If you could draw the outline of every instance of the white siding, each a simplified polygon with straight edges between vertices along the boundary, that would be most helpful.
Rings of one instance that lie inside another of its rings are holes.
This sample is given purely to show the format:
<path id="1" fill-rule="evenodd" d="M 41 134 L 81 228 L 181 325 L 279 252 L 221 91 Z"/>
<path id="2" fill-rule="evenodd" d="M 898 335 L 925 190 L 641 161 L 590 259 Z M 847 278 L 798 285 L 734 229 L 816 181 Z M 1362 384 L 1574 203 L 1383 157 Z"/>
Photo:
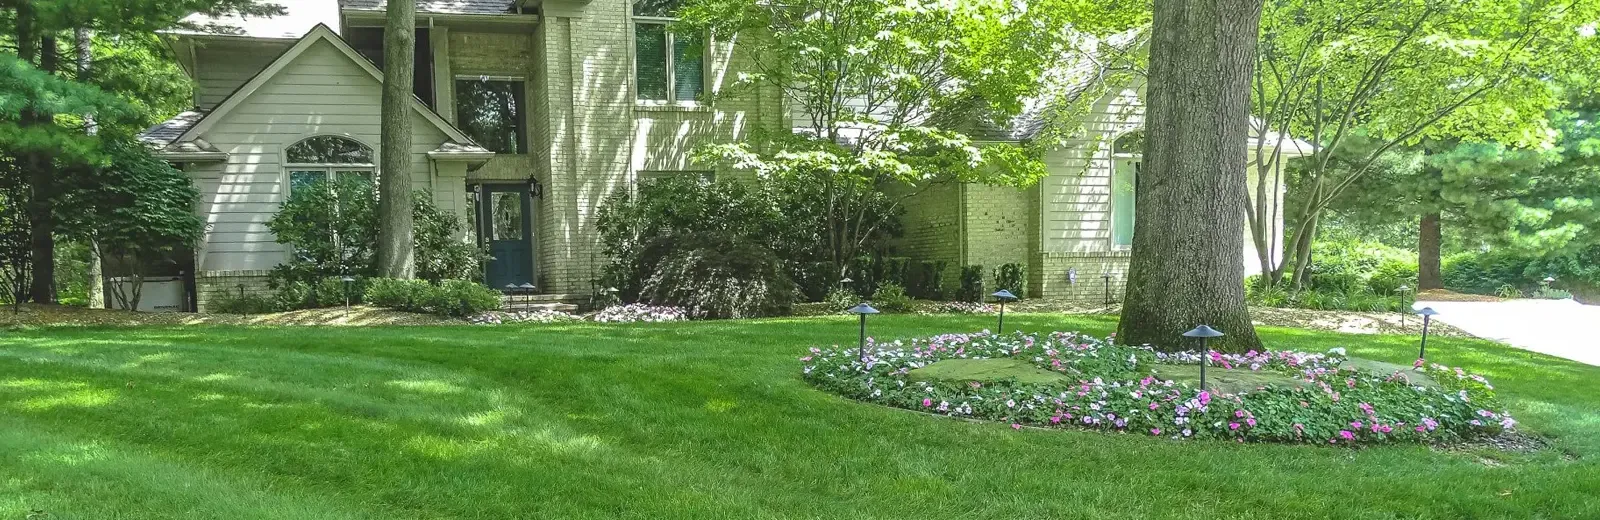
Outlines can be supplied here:
<path id="1" fill-rule="evenodd" d="M 282 167 L 284 148 L 309 136 L 326 134 L 347 135 L 377 150 L 379 142 L 381 83 L 327 41 L 313 45 L 201 136 L 230 157 L 227 163 L 198 169 L 192 173 L 201 192 L 200 212 L 207 225 L 199 253 L 199 271 L 230 271 L 269 269 L 285 260 L 285 249 L 265 226 L 283 202 L 287 184 Z M 416 189 L 433 189 L 435 201 L 459 213 L 463 208 L 464 178 L 455 175 L 446 182 L 431 175 L 432 166 L 425 154 L 447 140 L 446 136 L 421 115 L 413 113 L 413 156 L 411 176 Z"/>
<path id="2" fill-rule="evenodd" d="M 1042 251 L 1047 252 L 1102 252 L 1110 250 L 1110 227 L 1111 203 L 1110 182 L 1112 170 L 1110 148 L 1115 137 L 1141 127 L 1143 122 L 1143 108 L 1134 89 L 1126 89 L 1107 95 L 1093 106 L 1086 122 L 1084 136 L 1046 154 L 1045 159 L 1050 175 L 1041 181 L 1041 214 Z"/>
<path id="3" fill-rule="evenodd" d="M 258 41 L 246 44 L 232 43 L 220 43 L 206 47 L 200 47 L 195 50 L 197 64 L 195 72 L 195 104 L 200 108 L 209 110 L 218 104 L 278 57 L 289 46 L 290 42 L 270 41 Z"/>

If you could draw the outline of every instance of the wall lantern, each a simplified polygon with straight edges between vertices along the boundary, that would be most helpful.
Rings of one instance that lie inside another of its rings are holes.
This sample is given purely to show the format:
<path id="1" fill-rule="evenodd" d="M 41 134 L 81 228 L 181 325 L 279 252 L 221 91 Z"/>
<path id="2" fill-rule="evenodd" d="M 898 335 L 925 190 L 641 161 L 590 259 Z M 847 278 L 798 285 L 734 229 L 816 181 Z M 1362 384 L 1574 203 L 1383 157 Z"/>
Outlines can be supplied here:
<path id="1" fill-rule="evenodd" d="M 535 199 L 542 199 L 544 188 L 539 180 L 534 176 L 529 175 L 527 182 L 529 195 Z"/>
<path id="2" fill-rule="evenodd" d="M 1416 313 L 1423 316 L 1423 323 L 1421 339 L 1421 346 L 1420 344 L 1418 359 L 1421 360 L 1425 359 L 1425 354 L 1426 344 L 1429 333 L 1429 326 L 1431 321 L 1431 317 L 1440 313 L 1429 307 L 1425 307 Z"/>
<path id="3" fill-rule="evenodd" d="M 865 362 L 865 349 L 866 329 L 867 315 L 879 314 L 879 311 L 864 302 L 848 310 L 848 312 L 859 316 L 860 330 L 859 347 L 858 359 Z"/>
<path id="4" fill-rule="evenodd" d="M 990 295 L 997 299 L 999 306 L 999 319 L 996 331 L 996 335 L 1004 333 L 1004 316 L 1005 302 L 1019 299 L 1008 290 L 1003 289 Z"/>
<path id="5" fill-rule="evenodd" d="M 1069 285 L 1075 285 L 1077 281 L 1078 275 L 1076 268 L 1069 268 L 1067 274 L 1067 278 Z"/>
<path id="6" fill-rule="evenodd" d="M 1200 384 L 1200 390 L 1206 390 L 1207 386 L 1206 381 L 1206 370 L 1209 360 L 1209 349 L 1207 345 L 1209 339 L 1224 336 L 1224 333 L 1213 329 L 1206 325 L 1201 325 L 1183 334 L 1184 337 L 1195 338 L 1199 338 L 1201 345 Z"/>

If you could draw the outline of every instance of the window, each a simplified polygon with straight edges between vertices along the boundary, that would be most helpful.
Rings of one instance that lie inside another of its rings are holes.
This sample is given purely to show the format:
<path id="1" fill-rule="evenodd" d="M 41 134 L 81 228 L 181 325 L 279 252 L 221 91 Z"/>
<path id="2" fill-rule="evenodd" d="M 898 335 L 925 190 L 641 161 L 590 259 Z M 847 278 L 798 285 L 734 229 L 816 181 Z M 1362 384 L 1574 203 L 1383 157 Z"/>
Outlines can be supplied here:
<path id="1" fill-rule="evenodd" d="M 705 37 L 673 33 L 666 28 L 674 19 L 679 3 L 675 0 L 638 0 L 633 5 L 633 17 L 635 24 L 635 50 L 637 99 L 641 101 L 679 103 L 701 101 L 704 93 L 704 69 Z"/>
<path id="2" fill-rule="evenodd" d="M 1111 205 L 1111 244 L 1114 249 L 1125 249 L 1131 247 L 1134 227 L 1138 175 L 1142 167 L 1143 132 L 1137 131 L 1122 135 L 1114 141 L 1112 150 Z"/>
<path id="3" fill-rule="evenodd" d="M 356 176 L 372 182 L 375 169 L 372 149 L 356 140 L 341 136 L 323 135 L 310 137 L 287 147 L 286 154 L 290 196 L 320 182 L 330 180 L 338 176 Z"/>
<path id="4" fill-rule="evenodd" d="M 478 144 L 491 151 L 502 153 L 527 154 L 525 99 L 525 81 L 513 78 L 464 77 L 456 80 L 457 126 Z"/>

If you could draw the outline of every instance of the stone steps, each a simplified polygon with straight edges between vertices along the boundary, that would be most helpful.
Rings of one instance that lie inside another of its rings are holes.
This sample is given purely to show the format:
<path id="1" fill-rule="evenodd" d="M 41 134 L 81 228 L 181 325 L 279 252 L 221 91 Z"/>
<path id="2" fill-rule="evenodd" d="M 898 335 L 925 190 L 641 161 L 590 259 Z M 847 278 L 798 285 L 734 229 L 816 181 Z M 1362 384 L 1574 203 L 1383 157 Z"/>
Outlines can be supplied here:
<path id="1" fill-rule="evenodd" d="M 546 310 L 573 313 L 578 311 L 578 306 L 571 302 L 584 301 L 588 298 L 580 295 L 558 294 L 536 294 L 532 295 L 508 294 L 501 297 L 501 311 L 520 311 L 529 312 Z"/>

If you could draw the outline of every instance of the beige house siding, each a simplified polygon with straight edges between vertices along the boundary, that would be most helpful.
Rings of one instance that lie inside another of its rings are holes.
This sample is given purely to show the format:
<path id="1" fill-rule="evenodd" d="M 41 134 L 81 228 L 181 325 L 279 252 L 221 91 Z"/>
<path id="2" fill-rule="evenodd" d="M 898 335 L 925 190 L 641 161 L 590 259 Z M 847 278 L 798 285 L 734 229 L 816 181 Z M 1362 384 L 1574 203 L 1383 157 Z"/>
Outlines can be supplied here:
<path id="1" fill-rule="evenodd" d="M 1111 190 L 1110 181 L 1112 172 L 1111 143 L 1120 135 L 1141 128 L 1143 123 L 1143 109 L 1136 90 L 1130 88 L 1107 95 L 1092 106 L 1082 136 L 1046 153 L 1045 160 L 1051 174 L 1040 182 L 1041 208 L 1042 252 L 1106 252 L 1111 250 Z"/>
<path id="2" fill-rule="evenodd" d="M 230 155 L 226 163 L 195 167 L 191 172 L 201 192 L 199 212 L 207 226 L 198 248 L 197 269 L 202 272 L 259 271 L 269 269 L 287 259 L 285 246 L 278 243 L 266 226 L 286 198 L 289 184 L 284 169 L 284 150 L 291 145 L 313 135 L 343 135 L 364 143 L 378 153 L 381 84 L 330 43 L 319 40 L 199 137 Z M 410 175 L 416 189 L 429 191 L 436 205 L 463 215 L 465 164 L 442 164 L 435 176 L 435 164 L 425 155 L 449 138 L 420 115 L 413 113 L 413 160 Z"/>
<path id="3" fill-rule="evenodd" d="M 193 74 L 195 81 L 194 102 L 197 107 L 208 110 L 220 103 L 275 59 L 291 45 L 290 41 L 268 41 L 254 40 L 247 42 L 238 42 L 219 40 L 194 48 L 196 66 Z"/>

